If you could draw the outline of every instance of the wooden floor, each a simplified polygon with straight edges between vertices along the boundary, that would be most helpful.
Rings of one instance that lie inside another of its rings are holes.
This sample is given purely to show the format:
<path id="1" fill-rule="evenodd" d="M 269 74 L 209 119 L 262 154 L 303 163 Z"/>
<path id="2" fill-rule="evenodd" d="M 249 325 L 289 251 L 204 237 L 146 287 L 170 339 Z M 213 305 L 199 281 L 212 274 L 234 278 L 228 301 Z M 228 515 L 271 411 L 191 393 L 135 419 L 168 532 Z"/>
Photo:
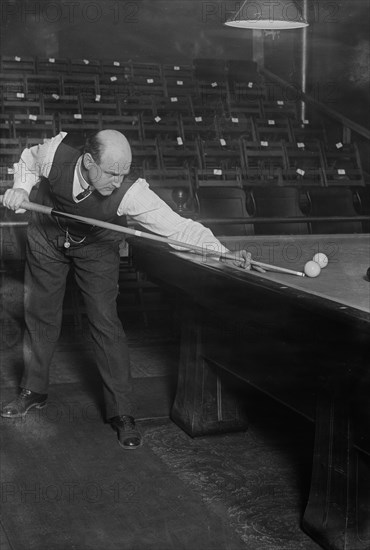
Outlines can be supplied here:
<path id="1" fill-rule="evenodd" d="M 144 446 L 135 451 L 123 451 L 117 443 L 115 433 L 101 418 L 101 389 L 87 333 L 76 328 L 67 311 L 62 335 L 53 362 L 48 406 L 41 411 L 34 410 L 23 420 L 1 419 L 2 448 L 1 455 L 2 521 L 1 550 L 235 550 L 314 550 L 319 548 L 299 527 L 309 486 L 314 426 L 246 388 L 246 399 L 251 406 L 250 427 L 246 433 L 191 439 L 168 418 L 175 388 L 178 353 L 178 341 L 171 314 L 148 315 L 149 326 L 145 327 L 141 313 L 126 315 L 125 327 L 130 343 L 134 381 L 140 397 L 138 423 L 144 435 Z M 22 324 L 19 280 L 8 281 L 3 288 L 1 359 L 1 401 L 5 402 L 14 395 L 22 366 L 21 345 Z"/>

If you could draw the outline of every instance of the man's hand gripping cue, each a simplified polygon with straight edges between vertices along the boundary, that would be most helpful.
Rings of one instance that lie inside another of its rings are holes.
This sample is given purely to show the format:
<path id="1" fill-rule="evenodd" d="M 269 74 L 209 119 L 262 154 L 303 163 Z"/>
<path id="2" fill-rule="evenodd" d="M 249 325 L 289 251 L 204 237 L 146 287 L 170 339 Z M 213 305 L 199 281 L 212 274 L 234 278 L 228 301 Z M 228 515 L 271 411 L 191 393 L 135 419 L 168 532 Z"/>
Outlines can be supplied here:
<path id="1" fill-rule="evenodd" d="M 7 208 L 20 213 L 24 212 L 24 209 L 21 208 L 22 203 L 29 200 L 29 195 L 27 191 L 23 189 L 19 188 L 13 188 L 5 191 L 2 202 L 3 206 L 7 207 Z"/>

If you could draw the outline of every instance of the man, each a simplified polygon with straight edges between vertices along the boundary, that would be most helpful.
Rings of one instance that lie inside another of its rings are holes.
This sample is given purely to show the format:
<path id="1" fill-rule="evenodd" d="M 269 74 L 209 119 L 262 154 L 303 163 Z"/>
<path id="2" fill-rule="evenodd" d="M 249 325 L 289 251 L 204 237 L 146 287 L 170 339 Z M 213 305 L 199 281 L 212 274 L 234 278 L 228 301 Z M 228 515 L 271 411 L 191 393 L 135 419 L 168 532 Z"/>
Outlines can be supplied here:
<path id="1" fill-rule="evenodd" d="M 117 286 L 119 271 L 119 233 L 33 213 L 27 235 L 25 277 L 25 311 L 24 370 L 17 398 L 3 407 L 1 415 L 6 418 L 24 417 L 32 407 L 42 408 L 46 403 L 49 380 L 49 367 L 61 327 L 63 299 L 68 271 L 73 264 L 76 281 L 83 295 L 97 363 L 102 378 L 107 420 L 117 432 L 120 445 L 126 449 L 135 449 L 142 443 L 141 436 L 135 424 L 135 399 L 132 392 L 127 341 L 116 311 Z M 126 223 L 126 215 L 153 232 L 190 244 L 217 247 L 221 255 L 226 250 L 210 231 L 197 222 L 180 217 L 150 189 L 146 181 L 129 176 L 132 155 L 129 143 L 121 133 L 114 130 L 101 130 L 85 141 L 79 136 L 63 132 L 41 145 L 24 150 L 16 168 L 14 186 L 4 194 L 3 205 L 18 212 L 34 186 L 39 183 L 36 202 L 54 207 L 58 210 L 115 223 Z"/>

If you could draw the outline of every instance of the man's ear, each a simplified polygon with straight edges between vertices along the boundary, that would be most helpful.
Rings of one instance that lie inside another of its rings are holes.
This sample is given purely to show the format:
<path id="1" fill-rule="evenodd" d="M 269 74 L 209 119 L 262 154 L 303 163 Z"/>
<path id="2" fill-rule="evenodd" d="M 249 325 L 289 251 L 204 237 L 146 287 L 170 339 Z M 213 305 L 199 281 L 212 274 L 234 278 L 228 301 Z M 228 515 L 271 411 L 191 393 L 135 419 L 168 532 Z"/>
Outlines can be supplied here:
<path id="1" fill-rule="evenodd" d="M 90 153 L 84 153 L 83 158 L 83 163 L 85 168 L 88 169 L 90 168 L 93 163 L 94 165 L 94 161 Z"/>

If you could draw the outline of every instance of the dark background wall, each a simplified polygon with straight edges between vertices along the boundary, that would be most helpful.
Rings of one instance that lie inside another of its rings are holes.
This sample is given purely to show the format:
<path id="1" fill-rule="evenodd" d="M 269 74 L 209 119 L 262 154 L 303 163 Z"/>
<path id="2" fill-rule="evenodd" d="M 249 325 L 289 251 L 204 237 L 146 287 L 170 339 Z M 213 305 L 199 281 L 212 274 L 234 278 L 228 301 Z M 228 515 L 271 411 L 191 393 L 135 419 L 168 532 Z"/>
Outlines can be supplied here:
<path id="1" fill-rule="evenodd" d="M 238 59 L 252 59 L 252 31 L 223 27 L 223 21 L 241 5 L 238 1 L 203 0 L 2 0 L 1 5 L 1 22 L 2 32 L 1 49 L 3 54 L 102 58 L 169 63 L 190 63 L 195 57 Z M 308 30 L 308 89 L 320 100 L 364 125 L 369 126 L 369 0 L 308 0 L 308 7 L 310 26 Z M 289 81 L 298 82 L 300 77 L 301 29 L 263 34 L 266 66 Z"/>

